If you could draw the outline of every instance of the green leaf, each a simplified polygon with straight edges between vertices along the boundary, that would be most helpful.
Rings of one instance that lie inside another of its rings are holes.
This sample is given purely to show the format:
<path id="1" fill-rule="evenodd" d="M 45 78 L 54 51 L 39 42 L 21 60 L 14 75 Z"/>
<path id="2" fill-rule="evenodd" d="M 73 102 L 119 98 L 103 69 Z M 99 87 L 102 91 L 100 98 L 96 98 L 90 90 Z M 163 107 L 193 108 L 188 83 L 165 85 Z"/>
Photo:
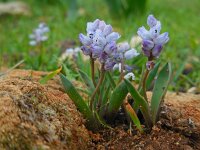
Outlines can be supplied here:
<path id="1" fill-rule="evenodd" d="M 176 71 L 176 75 L 175 73 L 173 81 L 176 82 L 179 77 L 182 73 L 185 67 L 186 61 L 184 61 L 179 67 Z"/>
<path id="2" fill-rule="evenodd" d="M 158 62 L 153 69 L 154 70 L 151 70 L 148 76 L 146 83 L 146 88 L 149 89 L 151 85 L 157 74 L 160 64 L 160 62 Z M 141 80 L 139 84 L 138 90 L 139 88 L 138 92 L 139 90 L 139 93 L 143 94 L 142 87 L 142 81 L 144 80 Z M 145 70 L 146 66 L 143 66 L 142 70 L 142 74 L 141 79 L 143 79 L 143 77 Z"/>
<path id="3" fill-rule="evenodd" d="M 137 104 L 135 105 L 138 105 L 142 113 L 146 123 L 147 123 L 147 126 L 150 127 L 152 126 L 152 122 L 151 119 L 149 106 L 147 102 L 140 94 L 131 83 L 130 81 L 125 79 L 124 81 L 128 89 L 128 90 L 133 98 L 135 103 Z"/>
<path id="4" fill-rule="evenodd" d="M 77 75 L 73 74 L 71 70 L 67 68 L 67 66 L 63 64 L 63 67 L 64 73 L 67 77 L 70 81 L 71 80 L 75 78 L 76 76 Z"/>
<path id="5" fill-rule="evenodd" d="M 40 80 L 39 82 L 42 84 L 44 84 L 55 76 L 61 72 L 62 68 L 61 66 L 60 68 L 59 68 L 56 70 L 50 73 L 41 79 Z"/>
<path id="6" fill-rule="evenodd" d="M 106 90 L 105 89 L 108 85 L 108 81 L 106 79 L 105 77 L 99 88 L 99 91 L 95 97 L 94 104 L 94 108 L 97 108 L 98 106 L 98 112 L 100 107 L 101 108 L 103 97 L 104 94 Z"/>
<path id="7" fill-rule="evenodd" d="M 83 70 L 84 64 L 83 62 L 85 61 L 83 59 L 81 53 L 78 52 L 77 58 L 76 61 L 77 67 L 81 70 Z"/>
<path id="8" fill-rule="evenodd" d="M 110 83 L 112 87 L 112 89 L 115 89 L 116 85 L 116 84 L 109 71 L 108 73 L 107 71 L 106 76 Z"/>
<path id="9" fill-rule="evenodd" d="M 143 80 L 146 67 L 146 65 L 143 65 L 142 67 L 142 71 L 140 76 L 140 80 L 138 88 L 138 90 L 141 94 L 142 92 L 142 82 Z"/>
<path id="10" fill-rule="evenodd" d="M 102 126 L 110 129 L 114 129 L 108 125 L 105 121 L 105 120 L 102 119 L 96 111 L 95 113 L 94 113 L 97 119 L 101 124 Z"/>
<path id="11" fill-rule="evenodd" d="M 102 106 L 105 106 L 108 100 L 108 96 L 110 92 L 110 87 L 108 87 L 103 95 L 102 104 Z"/>
<path id="12" fill-rule="evenodd" d="M 151 85 L 157 74 L 160 64 L 160 62 L 158 62 L 153 69 L 154 70 L 151 70 L 149 74 L 146 82 L 146 86 L 147 90 L 149 89 Z"/>
<path id="13" fill-rule="evenodd" d="M 105 114 L 105 112 L 108 100 L 108 97 L 110 93 L 110 87 L 106 87 L 108 88 L 106 89 L 104 94 L 103 95 L 102 101 L 100 109 L 100 113 L 99 113 L 102 118 Z"/>
<path id="14" fill-rule="evenodd" d="M 114 117 L 114 116 L 119 109 L 123 102 L 128 92 L 127 88 L 124 82 L 122 81 L 114 90 L 111 96 L 110 101 L 108 107 L 108 117 L 110 118 Z"/>
<path id="15" fill-rule="evenodd" d="M 108 78 L 104 78 L 104 79 L 100 87 L 100 95 L 103 95 L 105 91 L 106 87 L 110 86 L 109 85 L 109 83 L 107 79 Z"/>
<path id="16" fill-rule="evenodd" d="M 187 81 L 188 83 L 195 87 L 197 86 L 194 81 L 191 81 L 193 80 L 189 77 L 185 75 L 181 74 L 180 73 L 180 77 Z"/>
<path id="17" fill-rule="evenodd" d="M 139 119 L 137 115 L 129 103 L 124 103 L 124 107 L 126 111 L 132 120 L 135 125 L 136 125 L 137 129 L 141 132 L 143 132 L 143 128 L 142 127 Z"/>
<path id="18" fill-rule="evenodd" d="M 159 112 L 160 112 L 160 106 L 162 105 L 164 97 L 166 92 L 171 79 L 172 72 L 171 65 L 170 63 L 167 63 L 162 69 L 159 73 L 158 77 L 155 82 L 155 85 L 153 90 L 153 94 L 151 100 L 151 106 L 152 118 L 154 125 L 157 121 Z"/>
<path id="19" fill-rule="evenodd" d="M 76 60 L 76 64 L 78 68 L 79 69 L 83 71 L 91 78 L 91 74 L 90 61 L 88 60 L 84 60 L 83 57 L 82 53 L 78 52 L 77 59 Z"/>
<path id="20" fill-rule="evenodd" d="M 78 109 L 83 115 L 87 120 L 88 124 L 88 126 L 93 126 L 93 127 L 90 128 L 92 128 L 95 126 L 98 126 L 96 122 L 96 120 L 93 115 L 92 111 L 91 111 L 86 103 L 79 94 L 71 82 L 62 74 L 60 74 L 60 78 L 63 84 L 65 91 L 71 99 L 75 104 Z M 95 124 L 94 122 L 95 120 Z"/>
<path id="21" fill-rule="evenodd" d="M 95 89 L 95 88 L 92 81 L 91 80 L 87 74 L 81 70 L 79 70 L 79 74 L 80 74 L 82 79 L 88 88 L 90 94 L 92 94 Z"/>

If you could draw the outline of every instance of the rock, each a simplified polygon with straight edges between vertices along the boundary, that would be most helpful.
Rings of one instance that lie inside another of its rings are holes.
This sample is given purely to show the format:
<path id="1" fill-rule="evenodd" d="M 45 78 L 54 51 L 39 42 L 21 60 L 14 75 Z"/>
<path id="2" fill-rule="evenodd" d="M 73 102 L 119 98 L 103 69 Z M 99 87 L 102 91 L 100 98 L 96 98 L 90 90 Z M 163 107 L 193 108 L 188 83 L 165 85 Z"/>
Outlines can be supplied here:
<path id="1" fill-rule="evenodd" d="M 165 104 L 161 114 L 160 120 L 162 124 L 163 127 L 178 133 L 180 133 L 191 140 L 195 148 L 200 146 L 200 95 L 198 94 L 185 93 L 181 93 L 177 94 L 177 93 L 168 92 L 166 95 L 165 100 Z M 148 96 L 152 95 L 148 92 Z"/>
<path id="2" fill-rule="evenodd" d="M 78 149 L 81 144 L 82 149 L 87 149 L 87 144 L 89 139 L 89 135 L 84 125 L 84 121 L 81 115 L 77 110 L 73 103 L 66 94 L 62 92 L 63 90 L 58 77 L 51 80 L 45 85 L 38 84 L 38 80 L 46 74 L 43 72 L 30 71 L 18 70 L 14 70 L 7 75 L 0 78 L 0 145 L 0 149 L 56 149 Z"/>
<path id="3" fill-rule="evenodd" d="M 30 15 L 30 11 L 29 7 L 26 3 L 18 1 L 15 2 L 15 1 L 11 2 L 1 2 L 0 5 L 0 15 L 8 14 L 11 15 L 23 15 L 28 16 Z"/>
<path id="4" fill-rule="evenodd" d="M 169 108 L 173 109 L 175 113 L 178 112 L 182 113 L 181 114 L 181 118 L 183 119 L 187 119 L 188 120 L 189 118 L 193 120 L 197 127 L 199 127 L 199 132 L 200 130 L 200 96 L 199 94 L 183 93 L 179 93 L 179 94 L 168 92 L 167 96 L 166 94 L 165 102 L 169 107 Z"/>
<path id="5" fill-rule="evenodd" d="M 187 93 L 198 94 L 200 94 L 200 86 L 199 88 L 197 87 L 190 87 L 192 88 L 188 89 Z"/>

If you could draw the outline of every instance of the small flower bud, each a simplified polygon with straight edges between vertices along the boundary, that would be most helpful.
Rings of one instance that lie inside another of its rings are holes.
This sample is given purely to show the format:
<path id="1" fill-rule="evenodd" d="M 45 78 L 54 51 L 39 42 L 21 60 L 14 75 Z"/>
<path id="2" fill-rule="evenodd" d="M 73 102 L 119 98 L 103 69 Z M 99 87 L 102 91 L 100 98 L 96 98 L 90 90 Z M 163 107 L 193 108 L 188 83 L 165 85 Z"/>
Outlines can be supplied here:
<path id="1" fill-rule="evenodd" d="M 126 79 L 135 80 L 135 75 L 131 72 L 129 73 L 128 73 L 123 77 Z"/>

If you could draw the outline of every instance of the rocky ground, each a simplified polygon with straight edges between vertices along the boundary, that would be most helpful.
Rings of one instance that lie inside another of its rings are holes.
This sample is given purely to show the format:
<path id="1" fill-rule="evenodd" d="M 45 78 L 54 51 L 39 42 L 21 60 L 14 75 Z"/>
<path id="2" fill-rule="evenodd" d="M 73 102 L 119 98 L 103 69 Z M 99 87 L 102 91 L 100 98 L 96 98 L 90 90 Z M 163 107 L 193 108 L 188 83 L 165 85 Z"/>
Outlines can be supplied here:
<path id="1" fill-rule="evenodd" d="M 51 80 L 46 84 L 42 85 L 38 82 L 40 78 L 46 74 L 45 72 L 39 72 L 28 70 L 14 70 L 9 73 L 0 77 L 0 149 L 54 149 L 67 149 L 107 149 L 120 150 L 125 149 L 152 150 L 167 149 L 185 150 L 200 149 L 200 95 L 188 94 L 184 94 L 168 93 L 166 97 L 165 104 L 162 111 L 161 119 L 153 129 L 151 133 L 142 135 L 134 131 L 132 132 L 125 126 L 121 125 L 113 129 L 105 129 L 95 134 L 85 128 L 84 124 L 84 120 L 69 97 L 64 93 L 58 77 Z"/>

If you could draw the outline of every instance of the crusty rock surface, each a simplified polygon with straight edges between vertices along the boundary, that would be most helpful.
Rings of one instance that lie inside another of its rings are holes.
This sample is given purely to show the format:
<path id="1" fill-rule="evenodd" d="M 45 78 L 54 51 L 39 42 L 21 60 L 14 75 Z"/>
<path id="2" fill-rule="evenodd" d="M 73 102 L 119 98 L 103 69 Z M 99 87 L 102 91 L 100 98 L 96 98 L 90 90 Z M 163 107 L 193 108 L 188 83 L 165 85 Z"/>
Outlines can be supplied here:
<path id="1" fill-rule="evenodd" d="M 68 96 L 62 92 L 63 90 L 58 78 L 55 78 L 44 85 L 39 84 L 38 80 L 46 74 L 42 72 L 19 70 L 14 70 L 6 75 L 0 78 L 0 145 L 0 149 L 26 149 L 24 150 L 33 149 L 59 149 L 57 150 L 66 149 L 79 149 L 81 144 L 81 149 L 86 149 L 89 138 L 88 132 L 85 127 L 83 123 L 84 121 L 81 115 L 77 110 L 75 106 Z"/>
<path id="2" fill-rule="evenodd" d="M 187 137 L 191 140 L 190 141 L 194 147 L 194 149 L 200 149 L 200 94 L 182 93 L 177 94 L 168 92 L 166 96 L 165 103 L 165 108 L 163 112 L 163 114 L 161 114 L 161 121 L 164 126 L 168 129 L 180 133 L 186 137 Z"/>

